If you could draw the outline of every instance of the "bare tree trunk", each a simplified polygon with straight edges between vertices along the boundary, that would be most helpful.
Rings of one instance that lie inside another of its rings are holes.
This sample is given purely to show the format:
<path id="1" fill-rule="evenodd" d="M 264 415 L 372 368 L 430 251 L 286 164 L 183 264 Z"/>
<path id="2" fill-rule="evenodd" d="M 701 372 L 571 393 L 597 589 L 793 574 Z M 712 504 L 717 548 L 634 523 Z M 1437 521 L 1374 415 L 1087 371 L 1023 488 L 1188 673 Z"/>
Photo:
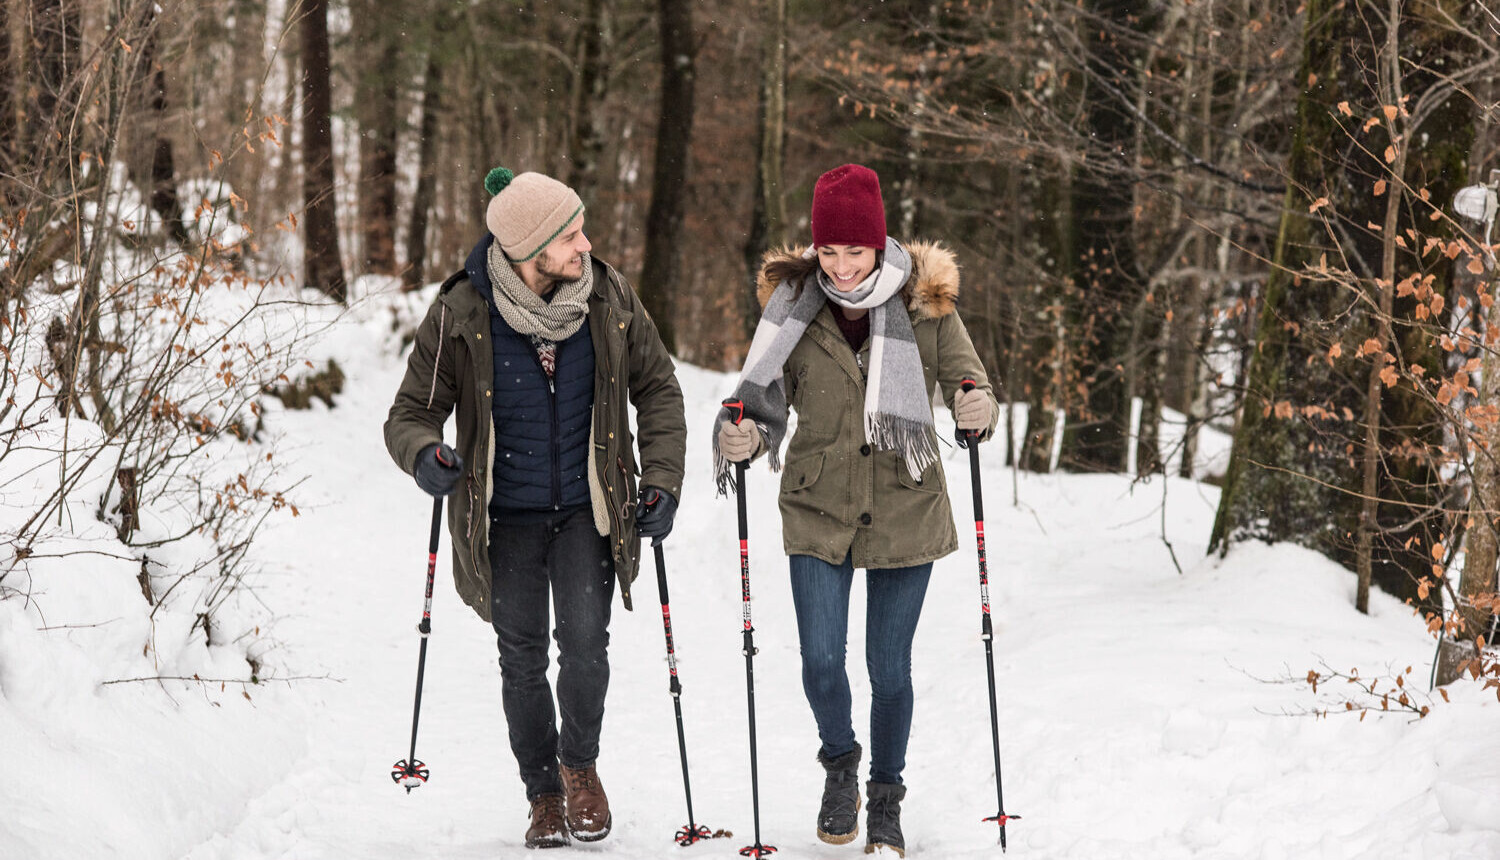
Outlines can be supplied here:
<path id="1" fill-rule="evenodd" d="M 267 196 L 272 210 L 271 221 L 279 221 L 288 218 L 299 208 L 300 191 L 297 180 L 297 159 L 293 157 L 294 151 L 301 151 L 303 134 L 302 123 L 293 123 L 288 125 L 285 145 L 279 149 L 276 169 Z M 279 60 L 283 64 L 285 76 L 282 82 L 284 89 L 279 95 L 278 112 L 285 116 L 294 118 L 302 108 L 299 103 L 302 65 L 300 39 L 291 39 L 288 50 L 281 52 Z M 300 6 L 294 5 L 286 12 L 281 27 L 290 34 L 291 28 L 300 26 L 297 16 L 300 12 Z"/>
<path id="2" fill-rule="evenodd" d="M 70 124 L 61 121 L 61 113 L 66 110 L 66 92 L 78 62 L 81 37 L 77 10 L 69 0 L 31 0 L 31 26 L 29 34 L 34 65 L 33 79 L 34 85 L 33 111 L 28 111 L 29 132 L 27 142 L 30 152 L 38 156 L 59 151 L 71 154 Z M 57 134 L 63 135 L 65 139 L 58 141 Z"/>
<path id="3" fill-rule="evenodd" d="M 938 47 L 937 33 L 939 14 L 938 3 L 929 3 L 925 10 L 925 24 L 916 22 L 918 31 L 923 33 L 918 51 L 919 59 L 909 81 L 914 92 L 911 114 L 912 121 L 907 125 L 898 180 L 895 184 L 898 235 L 904 240 L 915 238 L 918 232 L 919 202 L 919 187 L 921 183 L 924 116 L 927 110 L 928 95 L 933 71 L 929 66 L 926 56 L 936 56 Z"/>
<path id="4" fill-rule="evenodd" d="M 151 209 L 161 217 L 169 235 L 181 246 L 188 245 L 189 237 L 183 218 L 183 208 L 178 195 L 172 141 L 165 131 L 168 102 L 166 76 L 158 55 L 159 47 L 158 24 L 153 3 L 145 10 L 147 35 L 143 45 L 141 58 L 145 74 L 150 75 L 146 91 L 146 101 L 150 116 L 153 139 L 149 183 L 144 184 L 137 180 L 138 187 L 149 188 L 149 201 Z"/>
<path id="5" fill-rule="evenodd" d="M 1500 425 L 1493 423 L 1475 433 L 1469 513 L 1471 523 L 1466 532 L 1464 562 L 1454 611 L 1460 623 L 1459 629 L 1449 631 L 1440 651 L 1436 682 L 1441 685 L 1457 679 L 1476 655 L 1476 638 L 1486 634 L 1490 613 L 1476 605 L 1475 598 L 1497 592 L 1496 570 L 1500 547 L 1497 531 L 1500 527 L 1500 453 Z M 1490 407 L 1500 402 L 1500 355 L 1493 348 L 1484 350 L 1482 357 L 1480 407 Z M 1491 304 L 1485 320 L 1486 335 L 1500 326 L 1500 302 Z M 1492 259 L 1490 275 L 1494 276 L 1494 263 Z"/>
<path id="6" fill-rule="evenodd" d="M 1191 347 L 1191 352 L 1185 363 L 1184 374 L 1189 381 L 1190 390 L 1188 407 L 1185 411 L 1185 424 L 1178 471 L 1179 476 L 1186 478 L 1201 477 L 1194 473 L 1202 427 L 1205 423 L 1208 410 L 1208 364 L 1204 357 L 1212 344 L 1213 336 L 1212 303 L 1209 299 L 1212 288 L 1208 283 L 1198 282 L 1196 286 L 1196 306 L 1199 311 L 1194 317 L 1198 330 Z"/>
<path id="7" fill-rule="evenodd" d="M 1028 323 L 1022 327 L 1030 332 L 1031 358 L 1027 371 L 1034 382 L 1023 390 L 1028 403 L 1027 426 L 1021 464 L 1026 470 L 1043 473 L 1051 471 L 1057 431 L 1056 412 L 1064 401 L 1070 370 L 1064 317 L 1069 285 L 1074 275 L 1077 260 L 1073 204 L 1075 197 L 1073 166 L 1066 162 L 1057 162 L 1055 172 L 1043 179 L 1038 196 L 1042 257 L 1056 262 L 1049 282 L 1038 278 L 1029 289 L 1031 297 L 1024 305 Z"/>
<path id="8" fill-rule="evenodd" d="M 464 207 L 469 216 L 460 220 L 463 232 L 472 233 L 475 225 L 484 226 L 489 196 L 484 187 L 483 180 L 489 169 L 504 162 L 492 161 L 489 152 L 490 141 L 500 138 L 490 136 L 504 130 L 491 128 L 485 109 L 466 111 L 469 121 L 460 127 L 467 132 L 465 154 L 472 167 L 461 186 L 467 193 Z M 472 45 L 465 60 L 471 104 L 482 104 L 488 95 L 482 70 L 483 62 Z"/>
<path id="9" fill-rule="evenodd" d="M 1395 181 L 1386 193 L 1386 209 L 1382 233 L 1382 274 L 1371 286 L 1373 304 L 1379 309 L 1372 326 L 1377 344 L 1368 373 L 1363 421 L 1365 434 L 1362 462 L 1362 502 L 1356 544 L 1357 591 L 1355 603 L 1357 610 L 1368 615 L 1374 536 L 1379 526 L 1377 521 L 1380 489 L 1382 373 L 1386 368 L 1385 356 L 1393 341 L 1389 324 L 1393 310 L 1396 269 L 1396 238 L 1403 195 L 1400 188 L 1409 149 L 1394 118 L 1387 118 L 1388 131 L 1396 156 L 1390 170 Z M 1401 12 L 1401 0 L 1389 0 L 1385 51 L 1376 59 L 1380 80 L 1378 87 L 1382 104 L 1403 105 L 1398 41 Z"/>
<path id="10" fill-rule="evenodd" d="M 425 266 L 427 255 L 427 233 L 430 213 L 435 197 L 437 128 L 441 105 L 442 65 L 439 60 L 436 46 L 429 50 L 424 80 L 422 110 L 419 132 L 418 180 L 413 197 L 407 239 L 406 257 L 407 266 L 403 274 L 403 288 L 408 291 L 420 288 L 425 280 Z"/>
<path id="11" fill-rule="evenodd" d="M 1413 249 L 1408 224 L 1416 233 L 1442 239 L 1451 228 L 1430 220 L 1417 198 L 1451 200 L 1474 130 L 1473 101 L 1456 95 L 1447 68 L 1466 68 L 1474 42 L 1437 18 L 1412 12 L 1395 19 L 1386 4 L 1350 6 L 1333 0 L 1308 0 L 1299 80 L 1317 82 L 1300 90 L 1283 213 L 1245 383 L 1245 396 L 1210 546 L 1221 551 L 1239 540 L 1294 541 L 1324 554 L 1425 613 L 1438 609 L 1430 583 L 1434 547 L 1450 540 L 1452 527 L 1443 456 L 1443 414 L 1429 393 L 1402 380 L 1446 374 L 1429 318 L 1437 301 L 1450 302 L 1447 260 L 1429 261 Z M 1415 284 L 1413 295 L 1384 304 L 1393 280 Z M 1389 44 L 1389 29 L 1400 26 L 1403 49 L 1398 63 Z M 1432 45 L 1420 63 L 1412 63 L 1404 45 Z M 1377 118 L 1370 124 L 1343 123 L 1348 115 Z M 1432 306 L 1420 293 L 1431 288 Z M 1404 135 L 1392 139 L 1397 122 Z"/>
<path id="12" fill-rule="evenodd" d="M 1476 599 L 1500 591 L 1496 567 L 1500 559 L 1500 453 L 1500 424 L 1492 422 L 1476 431 L 1472 444 L 1472 484 L 1469 508 L 1469 526 L 1466 532 L 1464 563 L 1453 610 L 1463 624 L 1458 631 L 1450 627 L 1439 655 L 1436 683 L 1443 685 L 1457 679 L 1477 655 L 1476 637 L 1484 635 L 1486 647 L 1494 647 L 1494 635 L 1490 628 L 1495 610 L 1487 613 L 1476 604 Z M 1483 410 L 1500 404 L 1500 353 L 1494 348 L 1496 331 L 1500 331 L 1500 302 L 1492 302 L 1484 318 L 1483 343 L 1490 345 L 1481 351 L 1481 390 L 1477 406 Z M 1488 266 L 1484 274 L 1492 297 L 1500 282 L 1500 273 L 1494 255 L 1480 252 Z M 1486 153 L 1496 140 L 1494 126 L 1484 126 L 1471 152 Z M 1494 104 L 1500 85 L 1493 77 L 1478 92 L 1480 104 Z M 1492 186 L 1500 175 L 1493 169 L 1488 175 Z M 1475 168 L 1484 163 L 1481 157 L 1475 155 Z"/>
<path id="13" fill-rule="evenodd" d="M 662 75 L 661 98 L 655 154 L 652 200 L 647 218 L 644 260 L 638 287 L 642 302 L 653 317 L 667 350 L 675 352 L 674 300 L 680 274 L 680 238 L 688 175 L 688 162 L 694 112 L 694 53 L 691 0 L 659 0 Z"/>
<path id="14" fill-rule="evenodd" d="M 327 26 L 327 0 L 303 0 L 301 21 L 303 84 L 303 174 L 306 286 L 318 289 L 339 302 L 346 301 L 347 289 L 342 264 L 336 211 L 334 157 L 331 135 L 330 51 Z"/>
<path id="15" fill-rule="evenodd" d="M 258 135 L 267 128 L 259 120 L 266 108 L 262 90 L 268 78 L 266 74 L 268 59 L 265 55 L 266 4 L 252 0 L 234 0 L 232 7 L 233 27 L 230 45 L 232 69 L 243 70 L 244 75 L 223 106 L 223 114 L 230 128 L 253 148 L 253 152 L 241 152 L 228 159 L 227 174 L 231 189 L 241 196 L 258 204 L 250 215 L 263 217 L 271 214 L 263 203 L 260 187 L 264 168 L 273 152 L 279 152 L 281 160 L 287 160 L 287 148 L 259 142 Z M 278 220 L 282 215 L 278 214 L 270 220 Z"/>
<path id="16" fill-rule="evenodd" d="M 359 38 L 356 87 L 356 109 L 358 114 L 360 174 L 358 202 L 361 272 L 393 276 L 398 267 L 395 250 L 395 229 L 397 210 L 397 146 L 401 65 L 400 46 L 391 21 L 385 20 L 380 4 L 366 1 L 350 5 L 354 14 L 353 25 Z"/>
<path id="17" fill-rule="evenodd" d="M 1138 257 L 1131 228 L 1135 220 L 1133 188 L 1124 168 L 1137 138 L 1137 123 L 1125 103 L 1109 93 L 1108 88 L 1129 92 L 1135 77 L 1144 75 L 1138 49 L 1119 38 L 1119 31 L 1140 25 L 1141 8 L 1127 0 L 1092 0 L 1084 5 L 1089 15 L 1083 31 L 1090 52 L 1082 120 L 1094 144 L 1117 152 L 1122 164 L 1106 172 L 1096 169 L 1082 172 L 1075 187 L 1074 216 L 1079 256 L 1072 262 L 1080 291 L 1069 326 L 1078 331 L 1090 329 L 1080 351 L 1086 391 L 1086 420 L 1071 422 L 1065 433 L 1063 459 L 1070 467 L 1083 471 L 1121 471 L 1127 463 L 1128 426 L 1131 404 L 1124 366 L 1131 344 L 1130 314 L 1146 287 L 1138 272 Z"/>
<path id="18" fill-rule="evenodd" d="M 1226 281 L 1231 244 L 1230 227 L 1225 226 L 1215 242 L 1209 243 L 1206 236 L 1200 237 L 1198 251 L 1194 256 L 1202 272 L 1214 271 L 1216 276 L 1197 276 L 1192 280 L 1194 295 L 1184 322 L 1192 336 L 1178 374 L 1186 383 L 1184 411 L 1186 421 L 1178 472 L 1181 477 L 1193 477 L 1201 429 L 1208 419 L 1209 403 L 1210 366 L 1206 358 L 1215 336 L 1214 312 L 1217 299 Z M 1215 155 L 1213 116 L 1213 76 L 1204 74 L 1197 79 L 1200 124 L 1203 130 L 1199 153 L 1202 160 L 1211 161 Z M 1238 70 L 1230 115 L 1241 116 L 1248 83 L 1248 56 L 1250 40 L 1245 33 L 1240 33 Z M 1221 35 L 1207 10 L 1199 10 L 1207 18 L 1200 23 L 1199 33 L 1206 36 L 1201 48 L 1196 41 L 1193 48 L 1207 56 L 1216 56 Z M 1222 194 L 1226 211 L 1234 207 L 1234 190 L 1227 188 L 1220 190 L 1210 188 L 1204 198 L 1211 203 L 1216 195 Z M 1224 144 L 1229 155 L 1227 163 L 1239 163 L 1240 145 L 1238 136 L 1228 134 Z"/>
<path id="19" fill-rule="evenodd" d="M 583 18 L 579 23 L 580 54 L 573 112 L 574 119 L 569 148 L 570 166 L 567 183 L 579 194 L 585 205 L 591 207 L 595 202 L 599 180 L 599 169 L 604 147 L 604 138 L 599 116 L 608 94 L 608 70 L 607 59 L 612 49 L 612 2 L 608 0 L 588 0 Z"/>
<path id="20" fill-rule="evenodd" d="M 756 180 L 753 191 L 752 216 L 744 253 L 748 275 L 748 287 L 740 292 L 743 333 L 748 343 L 760 318 L 756 282 L 764 254 L 771 246 L 780 246 L 786 242 L 786 214 L 783 171 L 786 135 L 786 28 L 786 0 L 765 0 L 760 83 L 758 99 L 758 131 L 756 154 Z"/>
<path id="21" fill-rule="evenodd" d="M 12 64 L 11 49 L 11 3 L 7 0 L 0 0 L 0 176 L 6 177 L 0 180 L 0 203 L 9 204 L 15 170 L 14 157 L 18 150 L 16 114 L 16 77 Z"/>
<path id="22" fill-rule="evenodd" d="M 71 184 L 76 179 L 78 124 L 70 120 L 76 95 L 81 49 L 81 28 L 76 0 L 30 0 L 30 26 L 27 34 L 30 44 L 31 71 L 27 78 L 25 106 L 20 112 L 23 122 L 19 134 L 16 165 L 22 182 L 31 185 L 54 200 L 75 202 L 60 205 L 73 207 L 73 238 L 81 241 L 75 194 Z M 27 213 L 46 222 L 55 217 L 33 209 Z"/>

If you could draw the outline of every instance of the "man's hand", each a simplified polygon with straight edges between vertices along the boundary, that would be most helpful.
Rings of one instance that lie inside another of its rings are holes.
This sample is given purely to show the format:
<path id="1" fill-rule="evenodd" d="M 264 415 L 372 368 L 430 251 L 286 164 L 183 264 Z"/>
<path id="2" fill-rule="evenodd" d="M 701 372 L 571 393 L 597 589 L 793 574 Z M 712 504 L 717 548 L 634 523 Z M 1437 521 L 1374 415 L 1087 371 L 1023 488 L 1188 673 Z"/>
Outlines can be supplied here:
<path id="1" fill-rule="evenodd" d="M 759 447 L 760 441 L 757 426 L 754 421 L 743 421 L 738 424 L 726 421 L 721 424 L 718 439 L 720 452 L 728 462 L 748 462 Z"/>
<path id="2" fill-rule="evenodd" d="M 636 508 L 636 520 L 637 530 L 640 537 L 653 539 L 653 545 L 660 543 L 671 532 L 678 501 L 669 493 L 654 487 L 644 487 L 640 490 L 638 504 Z"/>
<path id="3" fill-rule="evenodd" d="M 417 484 L 422 490 L 435 497 L 446 497 L 456 489 L 463 475 L 463 461 L 456 451 L 445 443 L 437 443 L 425 447 L 419 452 L 413 472 Z"/>

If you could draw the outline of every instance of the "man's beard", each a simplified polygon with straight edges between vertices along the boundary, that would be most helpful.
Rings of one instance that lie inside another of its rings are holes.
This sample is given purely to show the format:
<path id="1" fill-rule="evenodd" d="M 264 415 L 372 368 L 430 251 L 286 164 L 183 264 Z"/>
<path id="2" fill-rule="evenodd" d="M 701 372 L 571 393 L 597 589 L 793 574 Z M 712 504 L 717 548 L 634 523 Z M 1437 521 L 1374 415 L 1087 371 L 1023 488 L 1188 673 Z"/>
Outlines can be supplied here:
<path id="1" fill-rule="evenodd" d="M 576 273 L 568 271 L 568 267 L 580 261 L 582 255 L 573 255 L 556 260 L 544 253 L 537 260 L 537 273 L 554 284 L 561 281 L 575 280 L 582 276 L 581 265 Z"/>

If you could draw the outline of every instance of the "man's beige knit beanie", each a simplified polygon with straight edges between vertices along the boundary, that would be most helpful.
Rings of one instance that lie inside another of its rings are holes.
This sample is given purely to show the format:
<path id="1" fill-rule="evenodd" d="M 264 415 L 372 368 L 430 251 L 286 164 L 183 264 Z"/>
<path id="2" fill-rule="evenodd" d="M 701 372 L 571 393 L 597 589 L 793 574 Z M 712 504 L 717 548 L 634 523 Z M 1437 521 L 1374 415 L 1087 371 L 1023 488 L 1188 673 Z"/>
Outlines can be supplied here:
<path id="1" fill-rule="evenodd" d="M 583 213 L 583 205 L 577 193 L 560 181 L 535 172 L 528 172 L 516 175 L 506 168 L 498 167 L 489 172 L 485 180 L 485 189 L 494 195 L 487 208 L 486 224 L 512 262 L 526 262 L 535 257 Z"/>

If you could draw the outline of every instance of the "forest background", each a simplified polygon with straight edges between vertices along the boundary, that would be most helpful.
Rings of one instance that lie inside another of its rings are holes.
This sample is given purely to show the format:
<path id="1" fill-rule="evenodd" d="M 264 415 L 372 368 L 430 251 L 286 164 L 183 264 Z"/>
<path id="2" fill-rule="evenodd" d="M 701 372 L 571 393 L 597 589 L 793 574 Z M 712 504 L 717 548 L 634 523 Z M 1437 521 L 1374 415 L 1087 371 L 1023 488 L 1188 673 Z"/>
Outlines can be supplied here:
<path id="1" fill-rule="evenodd" d="M 293 403 L 337 392 L 338 367 L 304 368 L 296 342 L 260 342 L 245 329 L 271 284 L 299 284 L 346 303 L 352 277 L 395 276 L 412 290 L 454 272 L 483 229 L 483 175 L 495 165 L 556 175 L 581 193 L 595 250 L 632 280 L 679 360 L 717 369 L 737 368 L 757 318 L 752 275 L 767 247 L 808 242 L 806 214 L 814 178 L 842 162 L 864 162 L 882 175 L 892 235 L 945 241 L 963 265 L 962 313 L 984 362 L 1024 421 L 1004 455 L 1027 470 L 1125 471 L 1148 479 L 1168 461 L 1191 464 L 1198 428 L 1214 424 L 1235 436 L 1211 547 L 1247 540 L 1297 541 L 1357 573 L 1361 611 L 1373 585 L 1411 602 L 1448 642 L 1440 675 L 1494 676 L 1480 641 L 1493 631 L 1500 480 L 1492 457 L 1500 406 L 1493 304 L 1494 250 L 1485 220 L 1460 217 L 1451 204 L 1460 188 L 1496 185 L 1500 18 L 1489 2 L 1309 2 L 1064 0 L 851 3 L 576 0 L 537 2 L 4 0 L 0 60 L 0 175 L 6 262 L 0 281 L 0 465 L 32 462 L 16 441 L 51 417 L 86 419 L 100 434 L 64 444 L 53 500 L 5 529 L 13 570 L 99 457 L 118 462 L 98 509 L 131 542 L 141 500 L 188 493 L 181 530 L 214 535 L 203 564 L 231 574 L 262 517 L 286 504 L 269 472 L 241 472 L 220 486 L 190 473 L 186 457 L 219 439 L 255 439 L 262 397 Z M 193 311 L 195 296 L 232 287 L 248 296 L 246 315 L 217 332 Z M 1179 458 L 1160 449 L 1162 420 L 1185 421 Z"/>

